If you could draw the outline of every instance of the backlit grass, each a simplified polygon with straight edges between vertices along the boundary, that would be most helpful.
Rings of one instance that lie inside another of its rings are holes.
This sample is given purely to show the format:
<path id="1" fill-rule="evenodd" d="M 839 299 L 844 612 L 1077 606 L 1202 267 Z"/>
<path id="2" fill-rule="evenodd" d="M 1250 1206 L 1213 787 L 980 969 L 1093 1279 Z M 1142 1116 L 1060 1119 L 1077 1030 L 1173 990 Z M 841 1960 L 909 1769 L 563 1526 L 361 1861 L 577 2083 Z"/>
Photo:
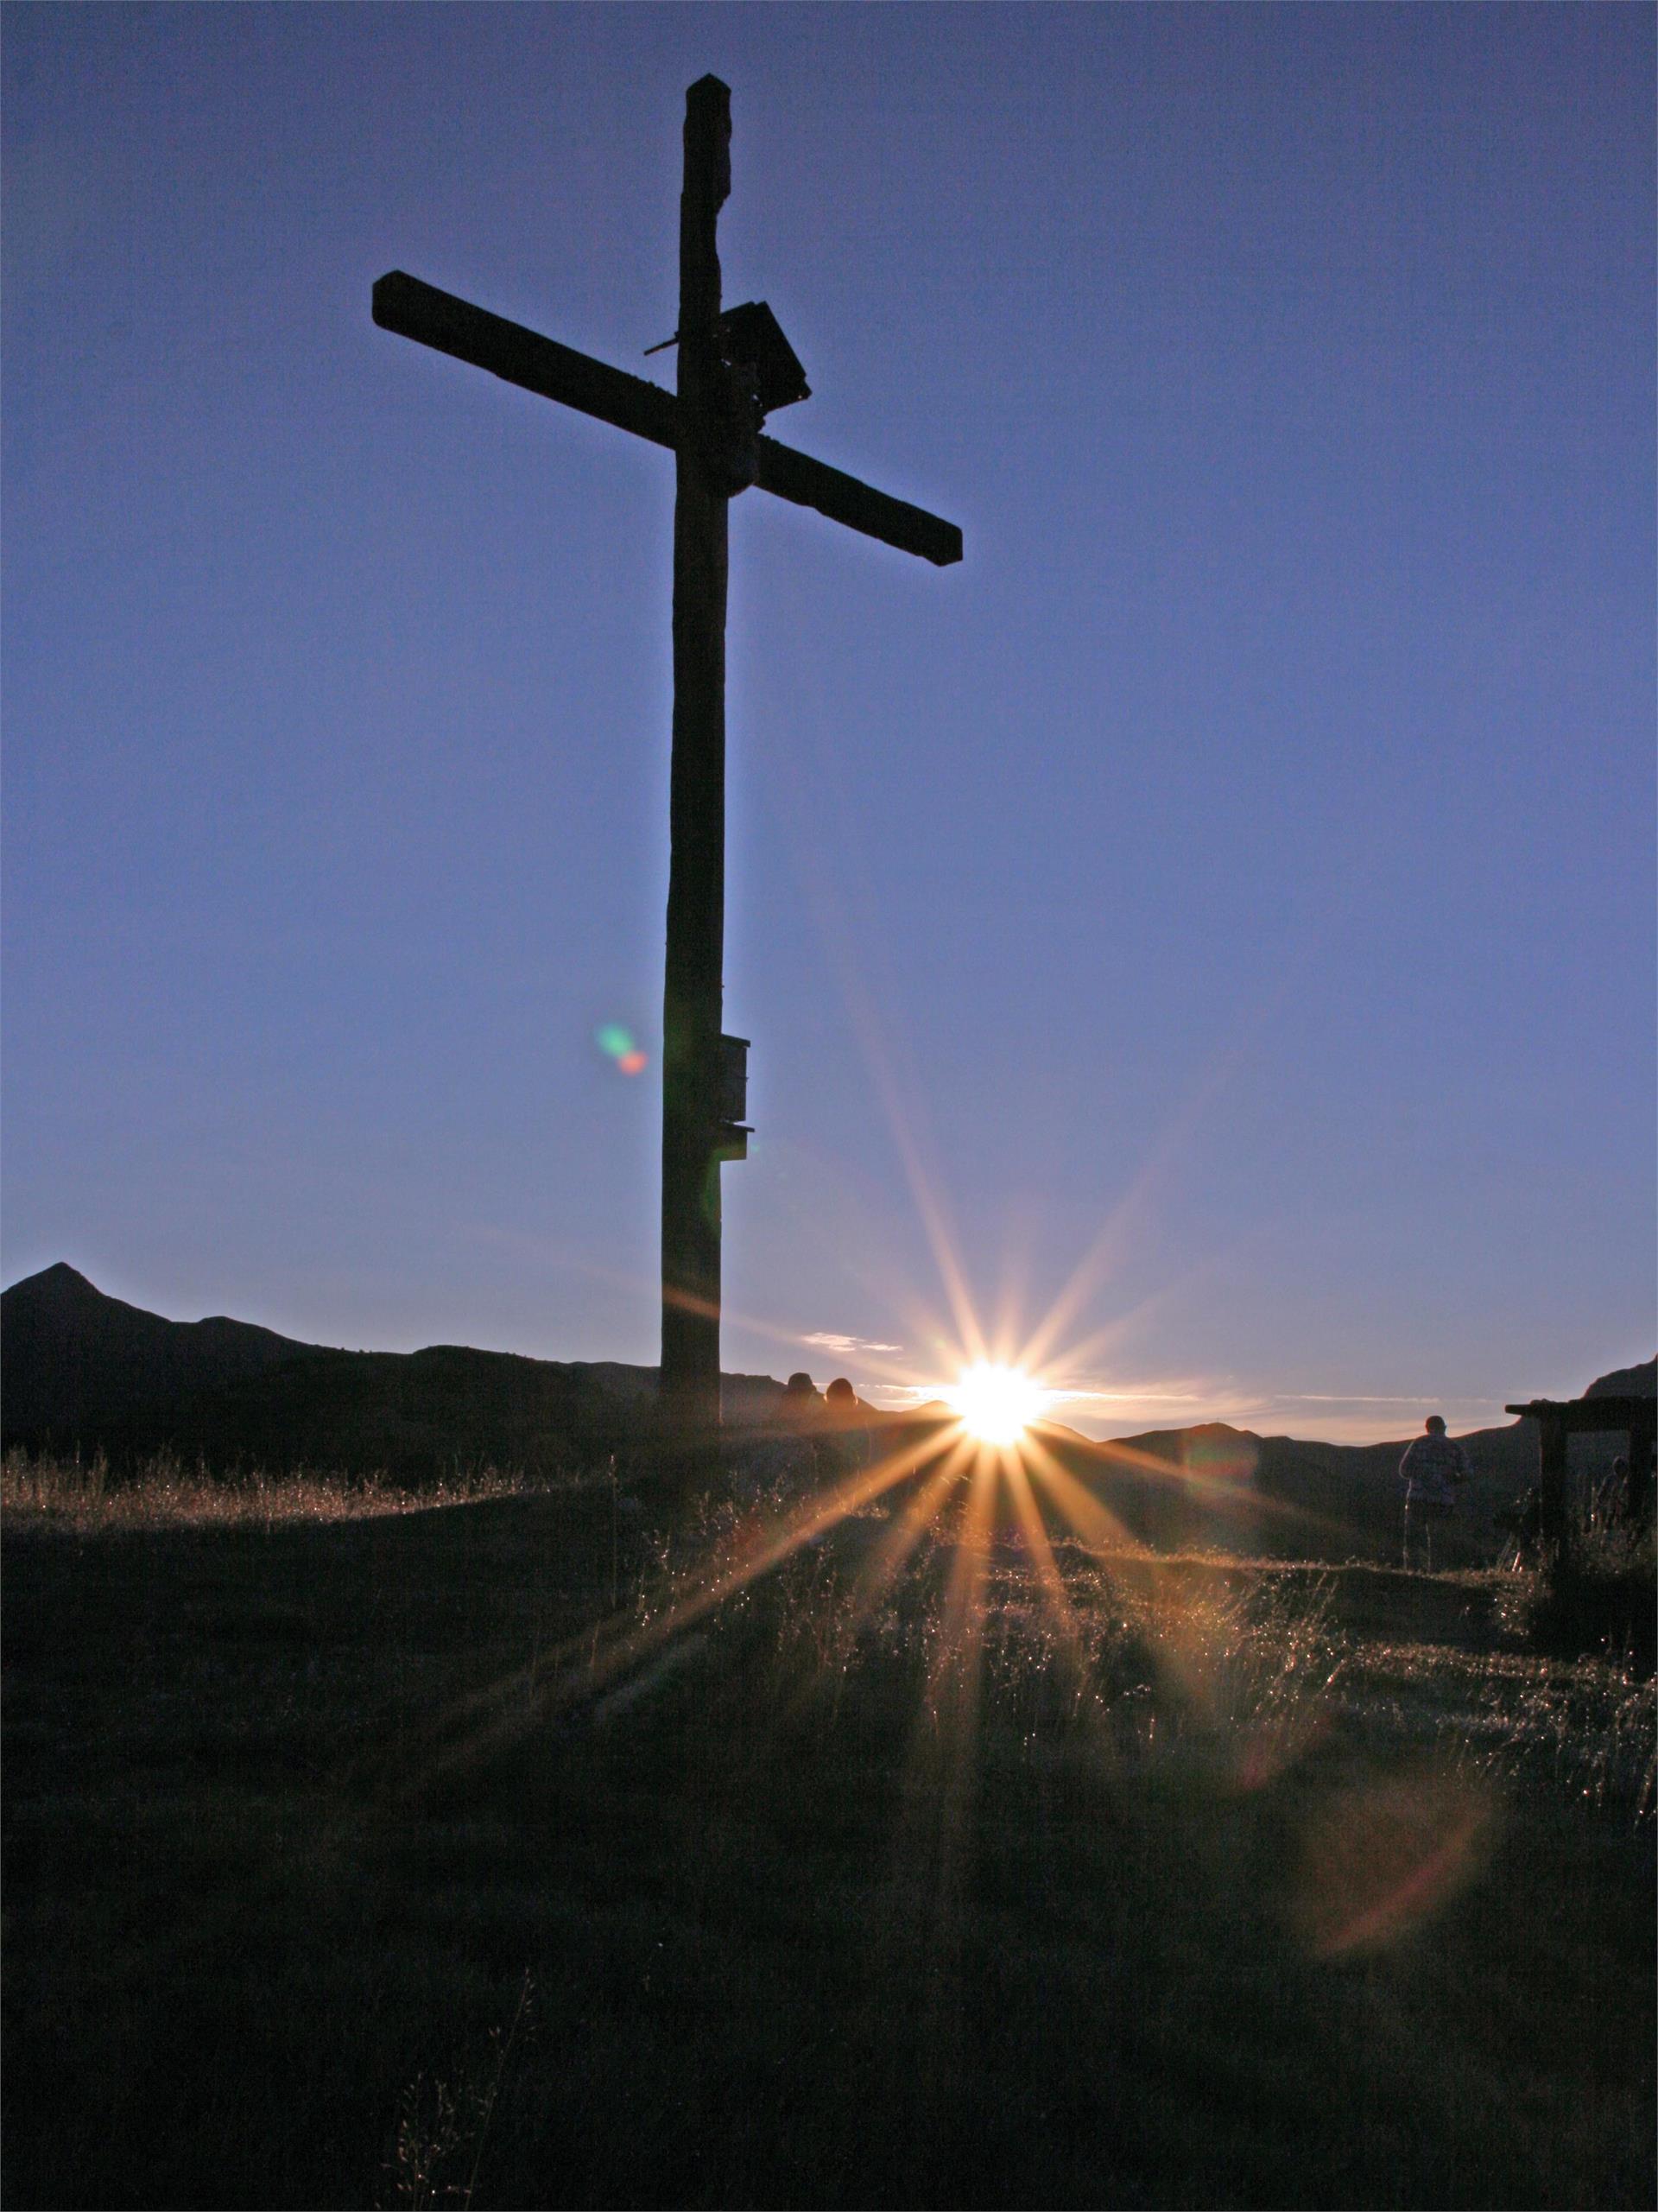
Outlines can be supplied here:
<path id="1" fill-rule="evenodd" d="M 1522 1580 L 1095 1552 L 1057 1538 L 1051 1577 L 1028 1534 L 957 1504 L 897 1562 L 904 1503 L 868 1506 L 747 1582 L 731 1572 L 787 1521 L 782 1499 L 670 1526 L 596 1472 L 560 1489 L 408 1512 L 326 1480 L 239 1515 L 178 1508 L 99 1518 L 6 1490 L 7 2202 L 16 2204 L 1643 2204 L 1653 2201 L 1653 1716 L 1649 1687 L 1608 1656 L 1550 1657 L 1525 1643 Z"/>
<path id="2" fill-rule="evenodd" d="M 274 1477 L 256 1471 L 235 1478 L 224 1478 L 164 1452 L 146 1461 L 131 1475 L 114 1476 L 101 1454 L 87 1461 L 10 1452 L 0 1464 L 0 1503 L 9 1527 L 57 1526 L 85 1534 L 126 1530 L 341 1521 L 524 1494 L 532 1486 L 520 1475 L 490 1468 L 457 1474 L 449 1480 L 418 1490 L 395 1485 L 380 1476 L 358 1477 L 326 1470 L 302 1470 Z"/>

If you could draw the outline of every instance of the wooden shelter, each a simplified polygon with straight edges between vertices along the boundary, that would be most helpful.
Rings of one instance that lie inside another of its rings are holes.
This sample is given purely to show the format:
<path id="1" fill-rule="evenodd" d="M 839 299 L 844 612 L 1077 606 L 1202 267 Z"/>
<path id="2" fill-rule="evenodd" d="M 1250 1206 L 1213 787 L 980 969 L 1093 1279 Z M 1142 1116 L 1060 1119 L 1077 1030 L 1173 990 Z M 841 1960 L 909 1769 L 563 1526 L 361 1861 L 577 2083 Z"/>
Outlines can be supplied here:
<path id="1" fill-rule="evenodd" d="M 1572 1402 L 1540 1399 L 1505 1406 L 1509 1413 L 1535 1420 L 1539 1431 L 1541 1532 L 1546 1540 L 1559 1541 L 1567 1533 L 1568 1439 L 1573 1434 L 1624 1432 L 1628 1435 L 1630 1474 L 1626 1510 L 1630 1520 L 1642 1519 L 1651 1507 L 1655 1445 L 1658 1445 L 1658 1397 L 1649 1395 L 1592 1395 Z"/>

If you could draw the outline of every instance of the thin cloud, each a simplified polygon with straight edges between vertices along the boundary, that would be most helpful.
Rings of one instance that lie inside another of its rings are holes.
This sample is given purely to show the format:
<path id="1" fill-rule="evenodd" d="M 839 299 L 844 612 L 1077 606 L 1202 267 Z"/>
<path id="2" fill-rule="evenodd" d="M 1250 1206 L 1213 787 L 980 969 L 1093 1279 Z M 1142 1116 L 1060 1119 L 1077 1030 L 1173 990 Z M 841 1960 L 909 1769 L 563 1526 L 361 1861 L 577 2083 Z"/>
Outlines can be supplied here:
<path id="1" fill-rule="evenodd" d="M 840 1353 L 895 1353 L 902 1351 L 902 1345 L 868 1340 L 844 1333 L 821 1331 L 805 1334 L 799 1341 L 803 1343 Z"/>
<path id="2" fill-rule="evenodd" d="M 1068 1386 L 1058 1383 L 1047 1385 L 1054 1399 L 1073 1404 L 1206 1405 L 1216 1403 L 1216 1392 L 1180 1389 L 1165 1389 L 1153 1385 L 1113 1389 Z"/>
<path id="3" fill-rule="evenodd" d="M 1392 1440 L 1415 1427 L 1422 1414 L 1437 1407 L 1461 1431 L 1491 1426 L 1500 1401 L 1478 1397 L 1263 1391 L 1250 1387 L 1231 1374 L 1125 1380 L 1048 1377 L 1050 1414 L 1094 1436 L 1130 1434 L 1140 1429 L 1220 1422 L 1262 1434 L 1278 1434 L 1288 1429 L 1332 1443 L 1364 1443 Z"/>
<path id="4" fill-rule="evenodd" d="M 1387 1396 L 1370 1394 L 1300 1393 L 1279 1394 L 1272 1402 L 1281 1404 L 1326 1404 L 1343 1405 L 1402 1405 L 1414 1408 L 1434 1402 L 1430 1395 Z M 1458 1398 L 1453 1403 L 1465 1406 L 1493 1407 L 1501 1404 L 1502 1401 L 1480 1398 Z"/>

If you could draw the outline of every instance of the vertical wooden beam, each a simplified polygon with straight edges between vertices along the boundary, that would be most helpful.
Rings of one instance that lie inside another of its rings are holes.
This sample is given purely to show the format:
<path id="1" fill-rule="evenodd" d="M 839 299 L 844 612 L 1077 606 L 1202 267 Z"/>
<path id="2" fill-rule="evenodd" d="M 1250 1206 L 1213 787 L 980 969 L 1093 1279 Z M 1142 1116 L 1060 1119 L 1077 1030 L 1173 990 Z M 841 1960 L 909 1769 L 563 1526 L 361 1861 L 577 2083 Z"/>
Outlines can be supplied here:
<path id="1" fill-rule="evenodd" d="M 1539 1413 L 1540 1472 L 1539 1493 L 1541 1536 L 1545 1542 L 1565 1544 L 1568 1539 L 1568 1448 L 1566 1425 L 1556 1411 Z"/>
<path id="2" fill-rule="evenodd" d="M 722 1017 L 725 850 L 725 680 L 728 496 L 712 464 L 718 440 L 722 371 L 717 326 L 722 303 L 716 220 L 729 191 L 730 92 L 709 75 L 688 88 L 684 132 L 684 178 L 680 212 L 678 390 L 673 626 L 674 691 L 670 805 L 670 865 L 665 966 L 661 1222 L 661 1401 L 666 1417 L 679 1437 L 712 1446 L 719 1422 L 720 1200 L 717 1131 Z"/>

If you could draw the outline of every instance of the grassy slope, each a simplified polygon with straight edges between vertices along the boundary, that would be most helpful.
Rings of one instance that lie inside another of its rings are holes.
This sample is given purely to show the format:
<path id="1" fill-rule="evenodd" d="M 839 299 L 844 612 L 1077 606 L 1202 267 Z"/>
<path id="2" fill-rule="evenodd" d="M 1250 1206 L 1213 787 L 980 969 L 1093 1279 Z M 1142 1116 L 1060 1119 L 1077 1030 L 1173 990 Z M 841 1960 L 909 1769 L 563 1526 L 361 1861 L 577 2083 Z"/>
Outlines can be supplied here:
<path id="1" fill-rule="evenodd" d="M 951 1609 L 954 1547 L 927 1543 L 901 1586 L 857 1622 L 849 1594 L 888 1524 L 857 1518 L 589 1696 L 566 1660 L 612 1607 L 641 1621 L 661 1604 L 664 1544 L 599 1486 L 377 1518 L 82 1530 L 24 1515 L 6 1541 L 7 2202 L 36 2204 L 741 2203 L 1649 2204 L 1653 2193 L 1651 1700 L 1604 1664 L 1531 1658 L 1503 1635 L 1511 1582 L 1345 1571 L 1061 1560 L 1077 1619 L 1069 1652 L 1020 1550 L 993 1553 L 977 1660 Z"/>

